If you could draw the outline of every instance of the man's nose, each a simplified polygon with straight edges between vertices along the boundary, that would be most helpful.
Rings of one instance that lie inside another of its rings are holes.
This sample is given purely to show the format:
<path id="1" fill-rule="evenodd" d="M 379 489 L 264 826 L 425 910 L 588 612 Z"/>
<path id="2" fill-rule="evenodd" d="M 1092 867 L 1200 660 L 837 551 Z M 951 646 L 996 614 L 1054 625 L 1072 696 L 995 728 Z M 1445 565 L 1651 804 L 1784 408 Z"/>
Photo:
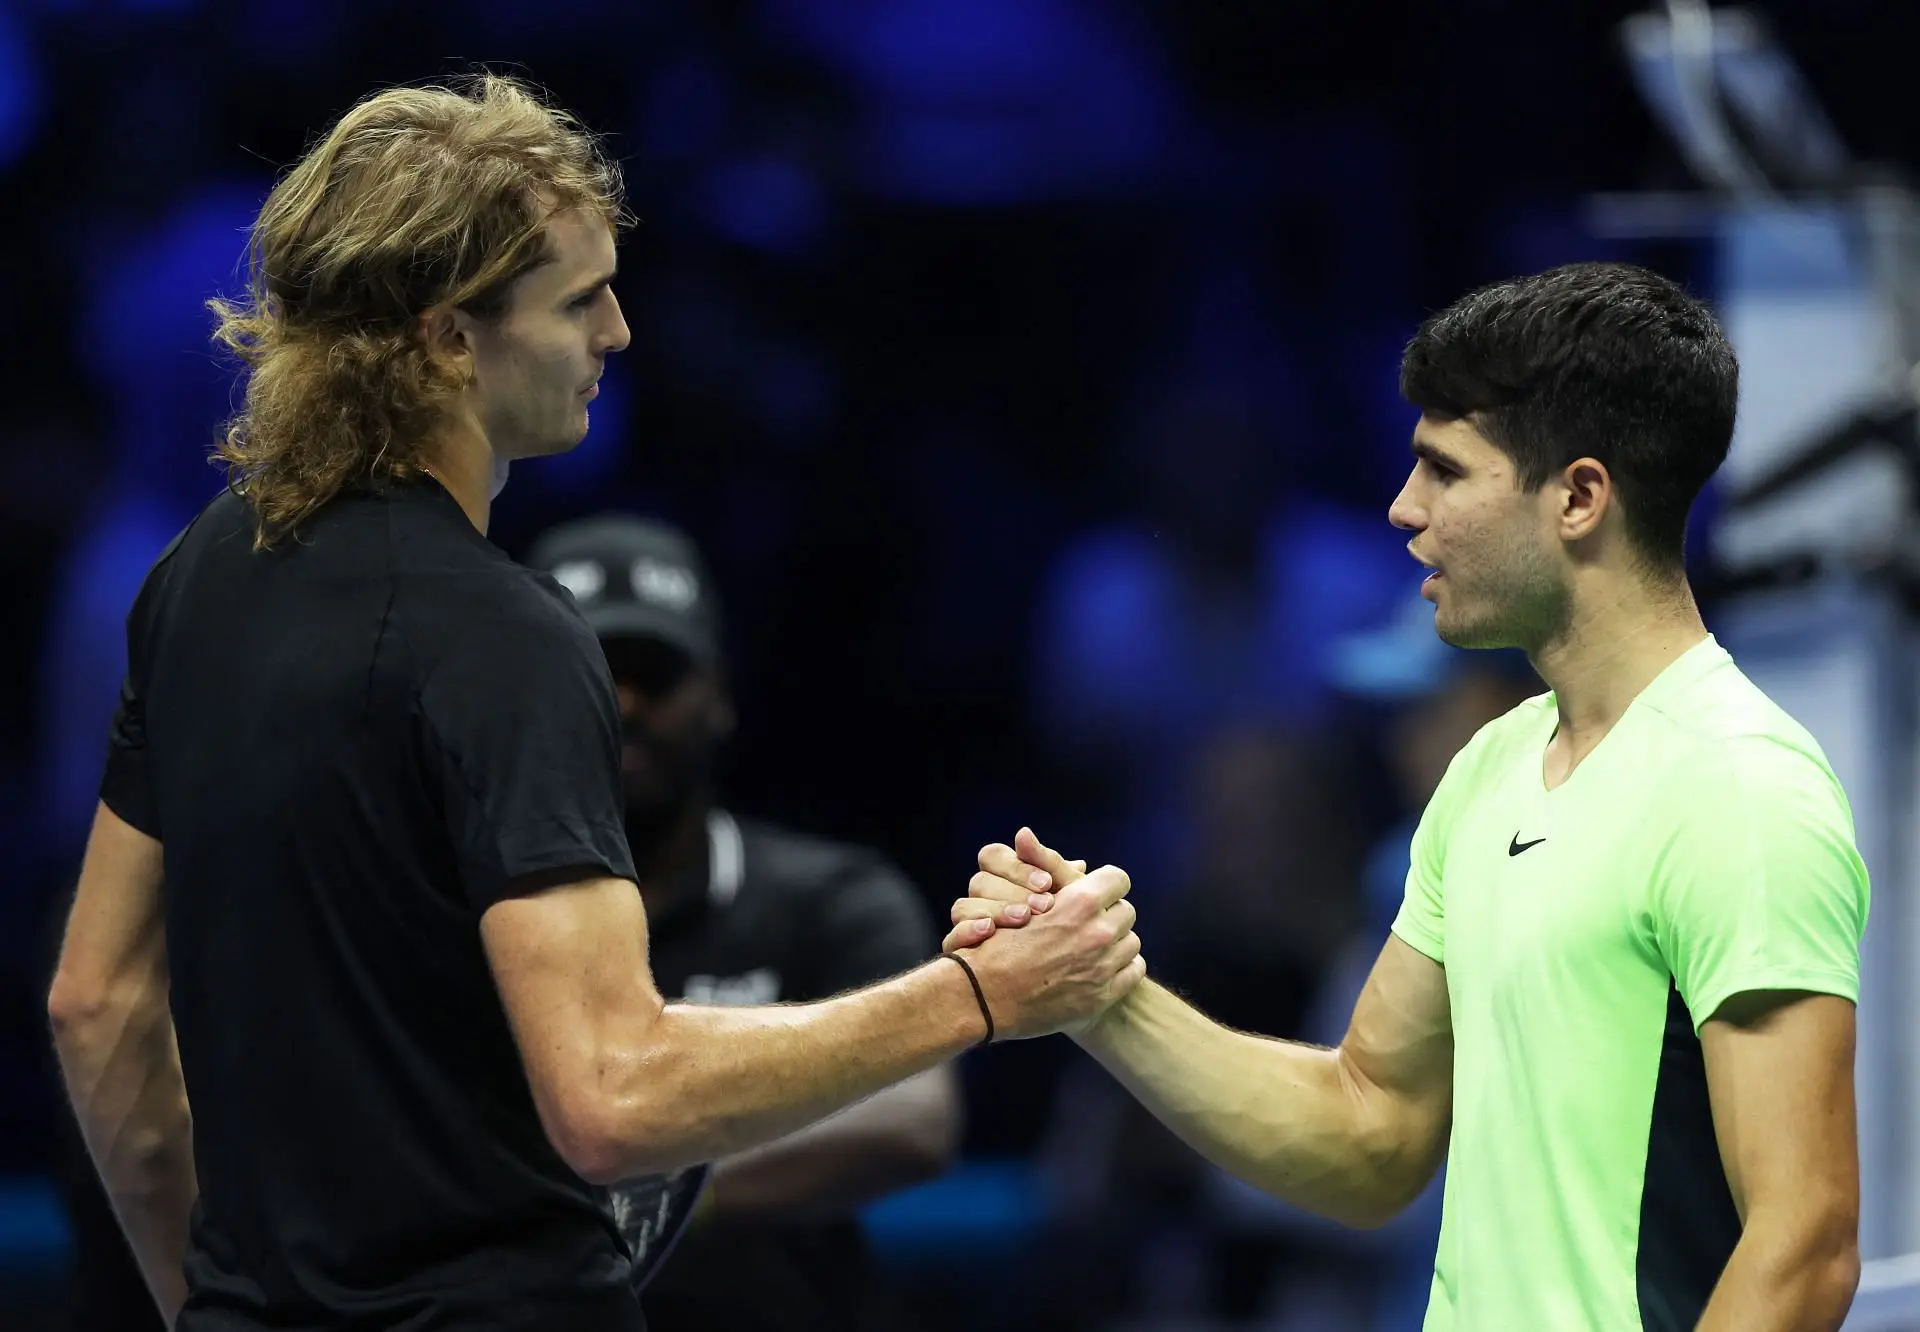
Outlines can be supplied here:
<path id="1" fill-rule="evenodd" d="M 1411 478 L 1402 488 L 1389 508 L 1388 516 L 1391 524 L 1402 530 L 1418 532 L 1425 529 L 1425 511 L 1415 502 Z"/>

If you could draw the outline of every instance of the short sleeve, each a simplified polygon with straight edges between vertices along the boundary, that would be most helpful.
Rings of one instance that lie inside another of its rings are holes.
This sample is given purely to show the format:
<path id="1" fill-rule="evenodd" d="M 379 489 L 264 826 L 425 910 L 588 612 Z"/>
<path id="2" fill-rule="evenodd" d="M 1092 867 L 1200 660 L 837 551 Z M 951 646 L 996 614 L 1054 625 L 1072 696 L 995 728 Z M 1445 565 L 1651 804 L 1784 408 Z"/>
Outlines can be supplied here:
<path id="1" fill-rule="evenodd" d="M 124 680 L 109 735 L 108 752 L 100 793 L 101 801 L 127 824 L 155 839 L 161 839 L 161 831 L 148 762 L 143 682 L 131 666 Z"/>
<path id="2" fill-rule="evenodd" d="M 818 911 L 820 945 L 814 952 L 821 960 L 816 993 L 805 998 L 823 998 L 880 981 L 919 965 L 932 955 L 933 940 L 926 906 L 909 880 L 878 855 L 857 860 L 824 885 Z"/>
<path id="3" fill-rule="evenodd" d="M 570 609 L 557 606 L 494 619 L 439 662 L 420 689 L 420 707 L 433 748 L 445 818 L 470 905 L 479 913 L 511 894 L 515 879 L 554 870 L 591 867 L 613 877 L 636 878 L 624 830 L 620 759 L 622 740 L 616 698 L 601 650 L 584 624 L 569 623 Z"/>
<path id="4" fill-rule="evenodd" d="M 1843 791 L 1823 763 L 1781 744 L 1755 741 L 1713 761 L 1711 772 L 1693 766 L 1671 785 L 1668 802 L 1676 817 L 1654 868 L 1652 907 L 1656 941 L 1697 1029 L 1734 995 L 1757 990 L 1806 990 L 1858 1001 L 1859 953 L 1869 905 L 1868 874 L 1855 846 L 1851 815 Z"/>
<path id="5" fill-rule="evenodd" d="M 1392 933 L 1437 963 L 1444 965 L 1444 896 L 1442 888 L 1450 802 L 1444 800 L 1446 782 L 1429 802 L 1414 831 L 1410 849 L 1410 861 L 1402 903 L 1391 926 Z"/>
<path id="6" fill-rule="evenodd" d="M 1401 906 L 1391 926 L 1392 933 L 1435 962 L 1444 965 L 1445 908 L 1443 886 L 1447 848 L 1462 788 L 1468 783 L 1476 754 L 1490 728 L 1483 728 L 1452 760 L 1416 825 L 1409 850 L 1409 866 Z"/>
<path id="7" fill-rule="evenodd" d="M 146 703 L 154 624 L 165 589 L 169 563 L 186 534 L 182 531 L 164 549 L 145 579 L 126 618 L 126 668 L 109 733 L 107 757 L 100 788 L 100 801 L 127 824 L 157 840 L 163 840 L 148 751 Z"/>

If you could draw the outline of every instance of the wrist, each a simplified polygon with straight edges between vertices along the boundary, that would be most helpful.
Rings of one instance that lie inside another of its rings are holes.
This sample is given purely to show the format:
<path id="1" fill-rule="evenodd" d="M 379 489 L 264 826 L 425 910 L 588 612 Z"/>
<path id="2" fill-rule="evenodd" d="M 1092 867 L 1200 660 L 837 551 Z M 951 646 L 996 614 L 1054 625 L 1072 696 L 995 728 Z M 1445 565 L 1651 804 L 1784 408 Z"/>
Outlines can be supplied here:
<path id="1" fill-rule="evenodd" d="M 971 963 L 959 952 L 942 954 L 942 960 L 955 964 L 965 976 L 981 1017 L 983 1032 L 979 1045 L 991 1044 L 996 1034 L 995 1020 L 979 979 Z"/>
<path id="2" fill-rule="evenodd" d="M 1090 1049 L 1103 1046 L 1118 1038 L 1122 1030 L 1135 1020 L 1151 981 L 1143 981 L 1124 996 L 1068 1033 L 1074 1041 Z"/>
<path id="3" fill-rule="evenodd" d="M 916 1013 L 933 1018 L 938 1024 L 938 1040 L 946 1057 L 956 1056 L 980 1044 L 985 1033 L 981 999 L 976 998 L 975 981 L 980 982 L 984 996 L 985 979 L 976 973 L 970 978 L 968 971 L 953 961 L 955 954 L 943 953 L 922 967 L 921 976 L 934 992 L 916 1005 Z"/>

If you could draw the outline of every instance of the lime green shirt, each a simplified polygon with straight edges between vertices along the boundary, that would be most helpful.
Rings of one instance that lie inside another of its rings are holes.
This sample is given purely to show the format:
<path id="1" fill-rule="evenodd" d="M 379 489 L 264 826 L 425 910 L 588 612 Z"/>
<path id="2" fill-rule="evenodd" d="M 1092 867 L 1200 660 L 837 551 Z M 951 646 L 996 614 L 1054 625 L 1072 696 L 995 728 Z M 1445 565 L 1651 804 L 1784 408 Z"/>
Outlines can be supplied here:
<path id="1" fill-rule="evenodd" d="M 1405 899 L 1392 931 L 1445 968 L 1454 1032 L 1454 1115 L 1427 1332 L 1482 1332 L 1693 1328 L 1740 1232 L 1714 1134 L 1697 1031 L 1731 995 L 1776 988 L 1831 993 L 1855 1002 L 1869 889 L 1845 795 L 1816 741 L 1747 679 L 1712 638 L 1667 667 L 1558 789 L 1545 789 L 1542 760 L 1558 721 L 1553 694 L 1533 698 L 1481 730 L 1453 761 L 1416 831 Z"/>

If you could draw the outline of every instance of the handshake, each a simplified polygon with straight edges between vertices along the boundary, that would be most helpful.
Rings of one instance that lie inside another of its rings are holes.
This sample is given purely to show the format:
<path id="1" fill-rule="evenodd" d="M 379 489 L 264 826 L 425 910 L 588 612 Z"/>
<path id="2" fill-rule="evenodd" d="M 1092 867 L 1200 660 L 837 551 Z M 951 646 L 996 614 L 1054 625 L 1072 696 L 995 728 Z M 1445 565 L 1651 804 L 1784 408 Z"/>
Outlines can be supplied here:
<path id="1" fill-rule="evenodd" d="M 997 1038 L 1016 1039 L 1087 1030 L 1146 976 L 1140 941 L 1133 931 L 1135 911 L 1125 899 L 1131 885 L 1127 873 L 1111 865 L 1088 872 L 1084 861 L 1067 861 L 1023 827 L 1011 847 L 997 843 L 983 849 L 967 896 L 953 903 L 953 928 L 943 943 L 943 951 L 966 959 L 976 979 Z"/>

